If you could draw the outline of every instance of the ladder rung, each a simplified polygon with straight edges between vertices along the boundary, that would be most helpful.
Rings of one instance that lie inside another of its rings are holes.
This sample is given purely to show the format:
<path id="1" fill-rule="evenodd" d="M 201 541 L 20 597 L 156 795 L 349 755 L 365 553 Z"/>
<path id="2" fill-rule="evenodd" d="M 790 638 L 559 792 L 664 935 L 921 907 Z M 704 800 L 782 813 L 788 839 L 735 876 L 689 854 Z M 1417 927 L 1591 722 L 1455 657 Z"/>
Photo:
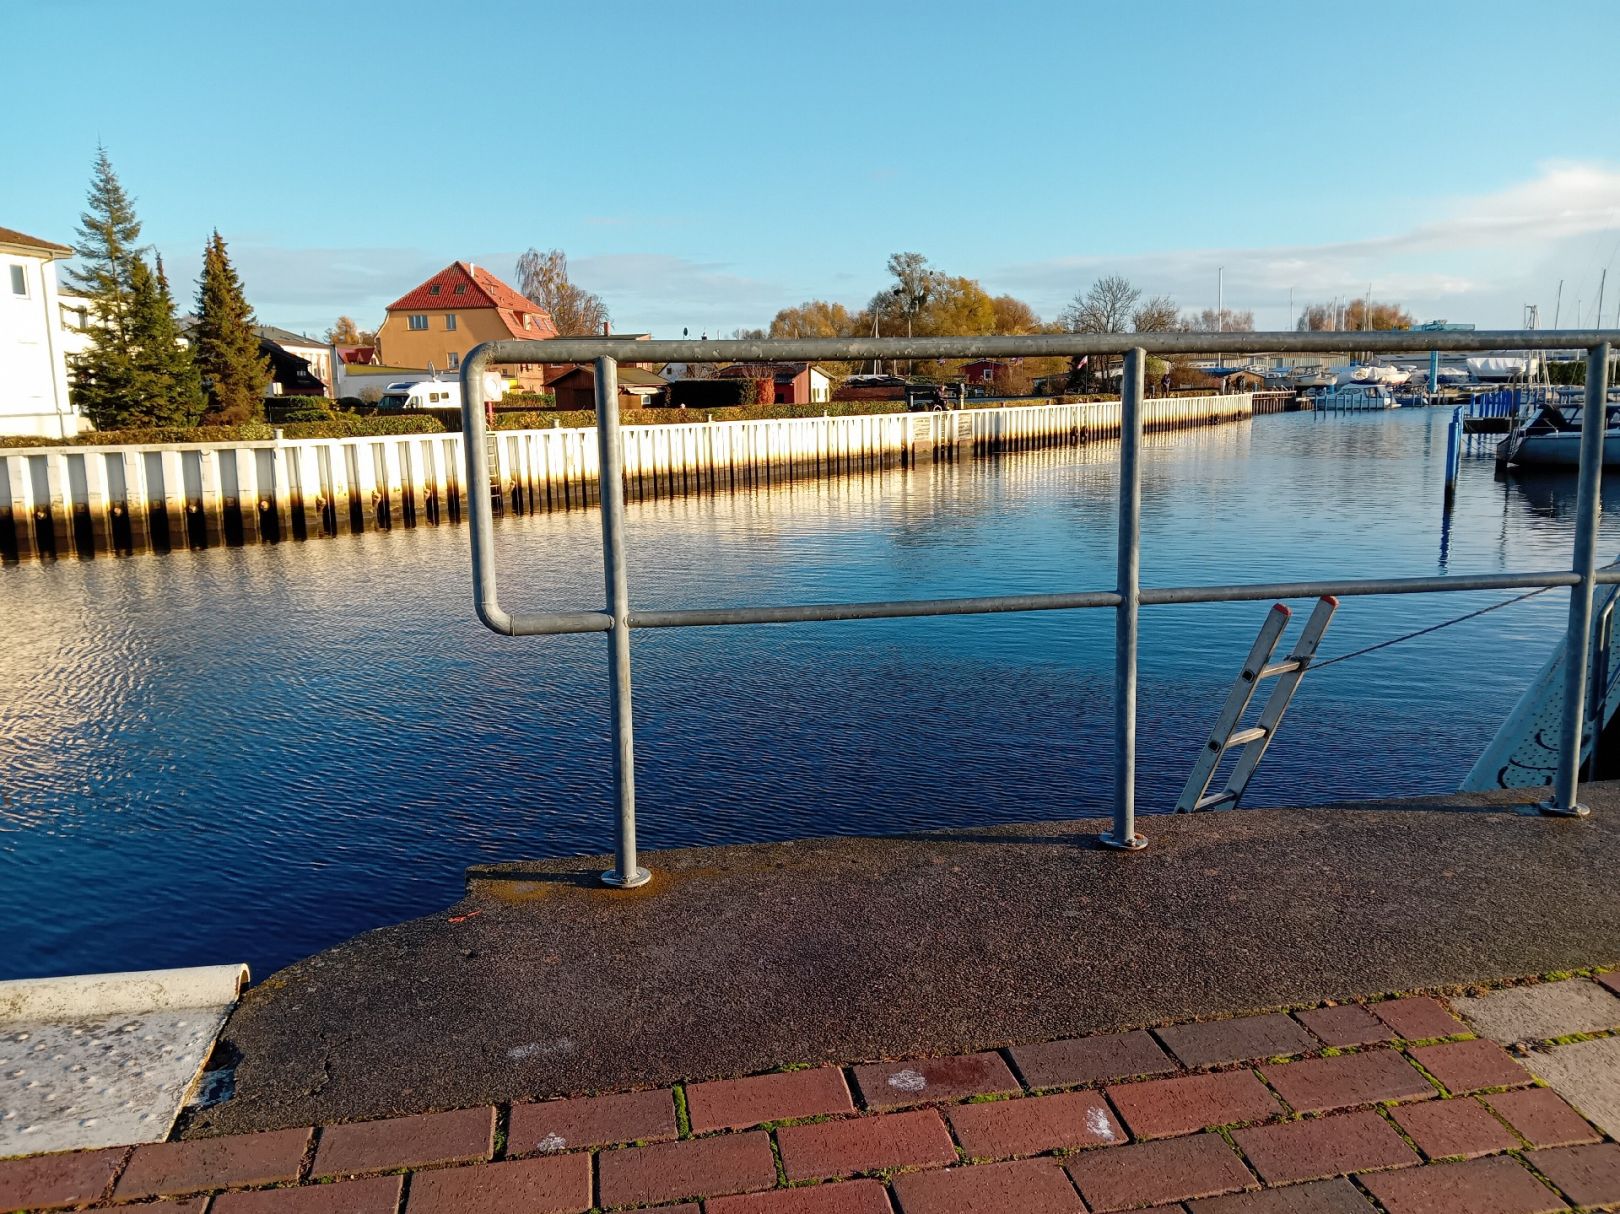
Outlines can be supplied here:
<path id="1" fill-rule="evenodd" d="M 1218 794 L 1214 794 L 1201 798 L 1194 807 L 1195 813 L 1215 808 L 1220 805 L 1236 801 L 1237 797 L 1235 793 L 1230 791 L 1226 791 Z"/>
<path id="2" fill-rule="evenodd" d="M 1303 668 L 1303 663 L 1298 660 L 1291 659 L 1265 666 L 1258 674 L 1257 679 L 1264 679 L 1284 674 L 1293 673 Z"/>
<path id="3" fill-rule="evenodd" d="M 1236 731 L 1227 738 L 1225 746 L 1228 749 L 1266 737 L 1269 731 L 1260 725 L 1247 729 Z"/>

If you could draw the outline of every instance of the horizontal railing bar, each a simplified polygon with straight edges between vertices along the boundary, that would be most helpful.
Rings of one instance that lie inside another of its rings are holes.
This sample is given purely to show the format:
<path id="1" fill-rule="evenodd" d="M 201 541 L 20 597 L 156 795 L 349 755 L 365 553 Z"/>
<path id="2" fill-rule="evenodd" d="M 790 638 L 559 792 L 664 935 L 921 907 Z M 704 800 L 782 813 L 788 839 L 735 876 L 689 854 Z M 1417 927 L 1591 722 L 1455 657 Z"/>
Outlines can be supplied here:
<path id="1" fill-rule="evenodd" d="M 1070 356 L 1120 354 L 1137 347 L 1151 354 L 1388 353 L 1462 352 L 1502 350 L 1585 350 L 1607 341 L 1620 343 L 1620 331 L 1587 330 L 1453 331 L 1361 331 L 1202 333 L 1079 333 L 963 337 L 798 338 L 700 341 L 615 338 L 510 340 L 481 344 L 463 362 L 476 372 L 488 364 L 589 362 L 604 356 L 631 363 L 903 359 Z"/>
<path id="2" fill-rule="evenodd" d="M 631 611 L 627 619 L 631 628 L 675 628 L 1007 613 L 1118 607 L 1121 596 L 1109 590 L 1063 593 L 749 607 Z M 1229 585 L 1143 588 L 1139 594 L 1143 605 L 1174 605 L 1333 596 L 1360 596 L 1511 589 L 1552 588 L 1577 584 L 1579 575 L 1569 570 L 1386 579 L 1349 579 Z M 512 636 L 611 631 L 611 617 L 603 612 L 537 613 L 513 617 L 510 629 Z M 1620 565 L 1598 571 L 1598 583 L 1620 584 Z"/>
<path id="3" fill-rule="evenodd" d="M 629 621 L 632 628 L 692 627 L 738 624 L 784 623 L 1002 613 L 1118 606 L 1121 597 L 1115 592 L 1084 592 L 876 602 L 811 604 L 791 606 L 631 611 Z"/>
<path id="4" fill-rule="evenodd" d="M 613 617 L 605 612 L 595 611 L 578 611 L 576 612 L 534 613 L 512 616 L 508 627 L 500 630 L 515 636 L 571 634 L 612 631 Z"/>
<path id="5" fill-rule="evenodd" d="M 1579 582 L 1579 575 L 1570 570 L 1380 579 L 1325 580 L 1231 585 L 1143 588 L 1140 599 L 1144 604 L 1165 605 L 1339 596 L 1360 596 L 1569 586 Z M 1619 569 L 1610 580 L 1620 581 Z"/>

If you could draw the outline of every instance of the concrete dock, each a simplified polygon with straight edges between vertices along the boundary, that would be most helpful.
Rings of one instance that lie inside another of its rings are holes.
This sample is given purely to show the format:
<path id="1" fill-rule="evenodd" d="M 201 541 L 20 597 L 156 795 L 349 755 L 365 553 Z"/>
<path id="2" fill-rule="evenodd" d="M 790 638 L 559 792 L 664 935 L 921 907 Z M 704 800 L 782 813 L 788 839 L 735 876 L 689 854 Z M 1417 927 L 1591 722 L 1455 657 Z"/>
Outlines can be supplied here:
<path id="1" fill-rule="evenodd" d="M 440 913 L 369 933 L 284 970 L 248 992 L 223 1034 L 238 1058 L 235 1099 L 197 1117 L 186 1133 L 200 1135 L 330 1122 L 759 1072 L 781 1066 L 975 1051 L 1194 1018 L 1415 990 L 1435 990 L 1620 961 L 1620 906 L 1613 867 L 1620 852 L 1620 784 L 1590 785 L 1591 818 L 1561 821 L 1518 813 L 1511 793 L 1143 819 L 1149 849 L 1124 856 L 1094 846 L 1102 821 L 1071 821 L 889 838 L 848 838 L 646 854 L 655 880 L 638 892 L 607 891 L 596 882 L 604 857 L 473 869 L 466 899 Z"/>

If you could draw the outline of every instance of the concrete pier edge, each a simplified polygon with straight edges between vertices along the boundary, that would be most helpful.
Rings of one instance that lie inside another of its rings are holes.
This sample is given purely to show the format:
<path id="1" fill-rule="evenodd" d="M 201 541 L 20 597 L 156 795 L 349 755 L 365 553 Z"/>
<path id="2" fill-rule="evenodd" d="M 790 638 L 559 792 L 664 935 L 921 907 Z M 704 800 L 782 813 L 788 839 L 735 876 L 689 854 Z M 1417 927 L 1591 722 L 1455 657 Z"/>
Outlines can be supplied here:
<path id="1" fill-rule="evenodd" d="M 1620 839 L 1620 784 L 1587 785 L 1593 817 L 1571 822 L 1526 815 L 1527 791 L 1142 819 L 1149 850 L 1124 857 L 1094 845 L 1103 821 L 1022 824 L 886 838 L 853 837 L 643 853 L 655 880 L 641 891 L 608 891 L 597 884 L 600 856 L 472 868 L 466 897 L 453 908 L 367 933 L 280 971 L 246 994 L 221 1037 L 236 1063 L 236 1097 L 189 1120 L 186 1137 L 353 1120 L 753 1073 L 793 1064 L 952 1054 L 1135 1027 L 1418 990 L 1435 991 L 1616 962 L 1620 949 L 1612 864 Z"/>

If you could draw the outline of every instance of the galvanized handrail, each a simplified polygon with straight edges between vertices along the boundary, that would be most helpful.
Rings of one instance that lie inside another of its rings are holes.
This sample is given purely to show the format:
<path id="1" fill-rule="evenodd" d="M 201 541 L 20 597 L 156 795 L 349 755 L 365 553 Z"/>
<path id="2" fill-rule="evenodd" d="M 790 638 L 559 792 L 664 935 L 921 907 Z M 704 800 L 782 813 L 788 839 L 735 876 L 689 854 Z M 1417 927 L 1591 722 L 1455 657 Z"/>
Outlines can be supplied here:
<path id="1" fill-rule="evenodd" d="M 1135 851 L 1146 844 L 1135 828 L 1135 752 L 1138 610 L 1149 605 L 1570 586 L 1571 593 L 1566 640 L 1566 688 L 1558 768 L 1551 797 L 1539 807 L 1550 816 L 1579 816 L 1588 812 L 1577 800 L 1594 586 L 1620 582 L 1620 569 L 1596 569 L 1605 400 L 1613 331 L 1535 331 L 1170 334 L 1060 334 L 1016 337 L 768 339 L 743 341 L 517 340 L 481 344 L 464 358 L 461 369 L 475 611 L 489 629 L 509 636 L 609 632 L 609 684 L 617 823 L 615 867 L 602 877 L 612 886 L 636 887 L 650 878 L 637 862 L 629 631 L 636 628 L 690 627 L 1102 608 L 1116 611 L 1115 700 L 1116 723 L 1115 802 L 1111 826 L 1100 838 L 1106 846 Z M 1073 356 L 1123 354 L 1118 541 L 1115 589 L 1060 593 L 701 609 L 637 610 L 630 606 L 623 537 L 624 491 L 617 388 L 617 362 L 713 362 Z M 1146 355 L 1208 352 L 1214 345 L 1223 353 L 1316 353 L 1517 350 L 1582 350 L 1587 358 L 1575 536 L 1570 570 L 1380 579 L 1324 579 L 1280 583 L 1144 588 L 1140 586 L 1141 416 Z M 594 362 L 606 606 L 602 609 L 513 614 L 499 604 L 492 546 L 493 516 L 487 449 L 483 373 L 492 364 Z"/>

